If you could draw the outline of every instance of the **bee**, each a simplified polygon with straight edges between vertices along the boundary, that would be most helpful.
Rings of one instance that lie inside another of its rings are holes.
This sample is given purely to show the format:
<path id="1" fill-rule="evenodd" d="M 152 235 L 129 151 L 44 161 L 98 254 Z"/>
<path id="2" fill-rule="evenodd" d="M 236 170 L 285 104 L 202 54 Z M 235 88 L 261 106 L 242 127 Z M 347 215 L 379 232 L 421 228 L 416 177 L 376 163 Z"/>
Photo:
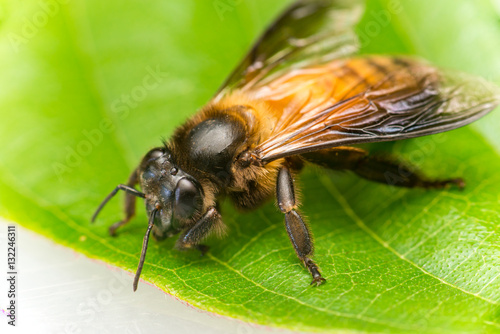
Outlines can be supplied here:
<path id="1" fill-rule="evenodd" d="M 473 122 L 494 109 L 500 102 L 499 88 L 484 80 L 470 75 L 441 70 L 422 60 L 406 56 L 359 55 L 360 43 L 354 30 L 362 14 L 362 0 L 299 0 L 294 3 L 268 28 L 207 105 L 177 129 L 170 139 L 147 153 L 131 175 L 127 184 L 120 184 L 105 198 L 92 217 L 93 222 L 104 205 L 120 190 L 125 191 L 125 218 L 109 227 L 111 236 L 134 217 L 137 196 L 144 199 L 149 221 L 133 286 L 136 290 L 145 259 L 150 233 L 159 241 L 180 233 L 176 246 L 179 250 L 198 249 L 204 254 L 209 248 L 201 243 L 211 233 L 224 234 L 225 228 L 219 209 L 219 201 L 228 197 L 238 209 L 246 210 L 256 209 L 275 194 L 279 210 L 283 213 L 286 230 L 297 255 L 312 277 L 312 286 L 326 282 L 313 258 L 312 235 L 298 208 L 294 178 L 306 164 L 314 164 L 328 169 L 351 171 L 361 177 L 375 182 L 388 183 L 387 173 L 398 175 L 402 165 L 390 157 L 370 154 L 356 144 L 401 140 L 448 131 Z M 414 172 L 398 179 L 396 186 L 440 189 L 452 186 L 463 188 L 465 184 L 461 178 L 431 180 L 407 164 L 402 164 Z M 135 188 L 139 183 L 142 191 Z"/>

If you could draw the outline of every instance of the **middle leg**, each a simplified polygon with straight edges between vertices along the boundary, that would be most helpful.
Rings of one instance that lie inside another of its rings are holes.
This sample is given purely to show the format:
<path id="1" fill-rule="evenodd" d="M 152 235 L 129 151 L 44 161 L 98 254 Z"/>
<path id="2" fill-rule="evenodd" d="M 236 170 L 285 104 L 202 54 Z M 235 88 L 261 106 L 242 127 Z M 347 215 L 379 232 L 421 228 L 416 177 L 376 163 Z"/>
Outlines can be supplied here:
<path id="1" fill-rule="evenodd" d="M 310 232 L 307 226 L 300 215 L 296 210 L 296 200 L 293 179 L 290 171 L 287 166 L 283 166 L 278 173 L 277 184 L 276 188 L 278 205 L 280 209 L 285 215 L 285 223 L 288 234 L 298 257 L 304 264 L 307 267 L 313 278 L 311 285 L 321 285 L 325 280 L 321 275 L 317 266 L 310 257 L 313 252 L 313 244 Z"/>

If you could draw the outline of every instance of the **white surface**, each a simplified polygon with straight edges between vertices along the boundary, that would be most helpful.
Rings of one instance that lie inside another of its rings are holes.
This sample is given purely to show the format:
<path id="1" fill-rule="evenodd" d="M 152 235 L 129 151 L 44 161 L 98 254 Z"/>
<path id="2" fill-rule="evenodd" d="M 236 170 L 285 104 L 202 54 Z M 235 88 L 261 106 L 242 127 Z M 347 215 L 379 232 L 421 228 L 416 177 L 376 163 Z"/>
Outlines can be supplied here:
<path id="1" fill-rule="evenodd" d="M 136 293 L 132 292 L 132 277 L 122 271 L 89 259 L 17 225 L 18 267 L 18 291 L 17 308 L 19 317 L 15 328 L 7 325 L 8 319 L 0 309 L 0 333 L 119 333 L 124 334 L 155 333 L 235 333 L 248 334 L 286 332 L 263 327 L 258 327 L 236 320 L 207 313 L 189 306 L 149 285 L 142 283 Z M 6 267 L 7 250 L 6 239 L 7 225 L 12 223 L 0 219 L 0 308 L 6 310 L 7 296 Z"/>

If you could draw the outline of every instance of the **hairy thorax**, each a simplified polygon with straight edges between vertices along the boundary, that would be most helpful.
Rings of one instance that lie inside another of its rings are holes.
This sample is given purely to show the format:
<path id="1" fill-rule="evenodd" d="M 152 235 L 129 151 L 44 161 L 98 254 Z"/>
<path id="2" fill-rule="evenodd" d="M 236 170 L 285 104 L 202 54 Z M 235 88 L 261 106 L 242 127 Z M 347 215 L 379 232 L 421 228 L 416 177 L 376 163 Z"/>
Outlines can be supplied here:
<path id="1" fill-rule="evenodd" d="M 241 157 L 250 152 L 261 142 L 269 137 L 275 120 L 273 114 L 265 104 L 251 100 L 242 96 L 230 96 L 220 101 L 210 104 L 194 117 L 187 122 L 184 126 L 174 137 L 173 144 L 178 155 L 177 159 L 191 172 L 204 182 L 205 186 L 217 187 L 219 196 L 228 195 L 239 209 L 251 209 L 261 204 L 270 197 L 273 192 L 278 170 L 282 163 L 282 159 L 270 163 L 263 166 L 256 164 L 249 164 L 243 163 Z"/>

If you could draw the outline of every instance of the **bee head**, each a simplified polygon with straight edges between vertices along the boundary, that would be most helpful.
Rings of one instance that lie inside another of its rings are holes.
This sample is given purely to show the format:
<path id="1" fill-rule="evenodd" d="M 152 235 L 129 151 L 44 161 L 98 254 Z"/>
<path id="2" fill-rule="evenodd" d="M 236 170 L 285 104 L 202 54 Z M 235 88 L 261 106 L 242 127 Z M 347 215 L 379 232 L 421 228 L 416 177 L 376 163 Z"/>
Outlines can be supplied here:
<path id="1" fill-rule="evenodd" d="M 202 209 L 203 199 L 203 189 L 197 180 L 179 168 L 172 159 L 172 155 L 165 147 L 153 149 L 146 154 L 139 168 L 139 181 L 145 196 L 146 209 L 150 217 L 156 209 L 154 224 L 155 227 L 154 234 L 156 238 L 161 239 L 171 236 L 179 232 L 182 227 L 182 222 L 193 217 L 198 212 Z"/>
<path id="2" fill-rule="evenodd" d="M 148 227 L 144 239 L 140 258 L 133 285 L 134 291 L 136 290 L 145 259 L 149 238 L 151 230 L 157 239 L 164 239 L 180 232 L 184 223 L 202 209 L 204 195 L 203 190 L 198 181 L 178 167 L 173 160 L 171 154 L 166 147 L 152 149 L 146 154 L 137 170 L 132 175 L 128 185 L 119 185 L 104 199 L 90 220 L 94 222 L 99 213 L 109 200 L 120 190 L 126 191 L 128 196 L 134 196 L 144 198 L 149 218 Z M 110 233 L 114 234 L 115 229 L 129 221 L 129 217 L 111 226 Z M 138 181 L 140 182 L 143 192 L 137 190 L 132 186 Z"/>

